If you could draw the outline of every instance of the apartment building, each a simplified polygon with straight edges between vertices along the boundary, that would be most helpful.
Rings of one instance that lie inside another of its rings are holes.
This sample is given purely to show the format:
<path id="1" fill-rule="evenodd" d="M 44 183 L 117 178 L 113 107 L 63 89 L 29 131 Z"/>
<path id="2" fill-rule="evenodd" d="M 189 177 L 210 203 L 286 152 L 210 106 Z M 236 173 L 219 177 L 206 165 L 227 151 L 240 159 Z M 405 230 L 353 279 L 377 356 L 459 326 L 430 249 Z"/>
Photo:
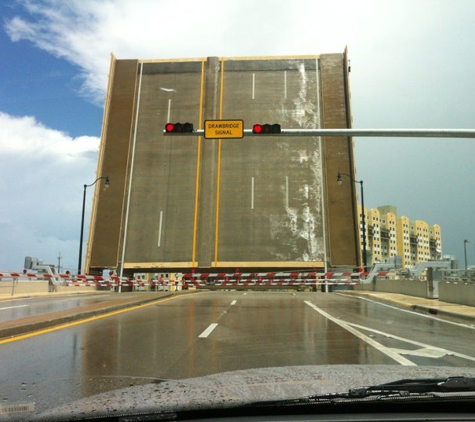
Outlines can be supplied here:
<path id="1" fill-rule="evenodd" d="M 442 241 L 441 228 L 438 224 L 430 225 L 424 220 L 416 220 L 412 221 L 406 216 L 397 217 L 397 207 L 390 205 L 369 209 L 365 208 L 366 236 L 368 263 L 382 262 L 389 258 L 398 256 L 402 267 L 410 267 L 421 261 L 439 259 L 442 253 Z M 362 217 L 361 206 L 358 206 L 360 221 L 360 227 L 362 227 L 361 221 Z M 360 240 L 364 234 L 360 230 Z"/>

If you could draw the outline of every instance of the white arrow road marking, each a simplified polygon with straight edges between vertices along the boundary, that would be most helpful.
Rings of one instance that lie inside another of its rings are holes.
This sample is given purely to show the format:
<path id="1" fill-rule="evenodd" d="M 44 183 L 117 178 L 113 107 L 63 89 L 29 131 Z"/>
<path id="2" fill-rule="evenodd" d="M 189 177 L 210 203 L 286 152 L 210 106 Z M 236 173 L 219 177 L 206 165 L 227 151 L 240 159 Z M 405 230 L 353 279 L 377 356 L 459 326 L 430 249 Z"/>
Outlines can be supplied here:
<path id="1" fill-rule="evenodd" d="M 426 353 L 422 356 L 431 357 L 441 357 L 447 355 L 455 356 L 466 360 L 475 361 L 475 357 L 456 352 L 417 341 L 404 338 L 388 333 L 367 327 L 356 324 L 350 323 L 346 323 L 353 327 L 357 328 L 377 334 L 385 336 L 385 337 L 404 342 L 415 345 L 421 347 L 423 351 L 422 353 Z M 415 355 L 414 350 L 404 350 L 404 354 L 408 355 L 411 354 Z M 432 356 L 428 355 L 432 352 Z M 391 349 L 394 350 L 400 350 L 398 349 Z M 431 352 L 428 351 L 429 348 Z"/>
<path id="2" fill-rule="evenodd" d="M 439 358 L 443 357 L 447 355 L 443 350 L 434 349 L 434 348 L 429 347 L 427 348 L 423 348 L 415 350 L 402 349 L 392 348 L 390 349 L 397 353 L 403 355 L 407 355 L 423 357 L 434 358 Z"/>
<path id="3" fill-rule="evenodd" d="M 318 307 L 312 303 L 308 301 L 303 301 L 305 303 L 326 318 L 337 324 L 357 337 L 368 344 L 385 354 L 389 357 L 402 365 L 407 366 L 417 366 L 415 363 L 405 358 L 396 352 L 367 336 L 358 331 L 347 323 L 343 321 L 332 316 Z"/>

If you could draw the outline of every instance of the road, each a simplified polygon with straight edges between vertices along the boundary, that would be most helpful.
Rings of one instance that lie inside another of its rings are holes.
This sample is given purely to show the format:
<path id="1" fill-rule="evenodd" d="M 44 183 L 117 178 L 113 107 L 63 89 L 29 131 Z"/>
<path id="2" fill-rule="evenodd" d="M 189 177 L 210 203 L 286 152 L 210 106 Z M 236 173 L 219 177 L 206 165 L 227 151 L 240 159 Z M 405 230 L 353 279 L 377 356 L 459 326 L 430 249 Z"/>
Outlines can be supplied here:
<path id="1" fill-rule="evenodd" d="M 208 292 L 172 297 L 123 312 L 65 326 L 60 329 L 11 341 L 0 340 L 0 377 L 6 399 L 14 401 L 32 400 L 41 406 L 58 404 L 121 386 L 149 382 L 153 379 L 180 379 L 239 369 L 293 365 L 362 364 L 475 366 L 474 327 L 468 324 L 446 321 L 436 316 L 419 314 L 372 301 L 336 293 L 246 292 L 231 291 L 227 292 Z"/>

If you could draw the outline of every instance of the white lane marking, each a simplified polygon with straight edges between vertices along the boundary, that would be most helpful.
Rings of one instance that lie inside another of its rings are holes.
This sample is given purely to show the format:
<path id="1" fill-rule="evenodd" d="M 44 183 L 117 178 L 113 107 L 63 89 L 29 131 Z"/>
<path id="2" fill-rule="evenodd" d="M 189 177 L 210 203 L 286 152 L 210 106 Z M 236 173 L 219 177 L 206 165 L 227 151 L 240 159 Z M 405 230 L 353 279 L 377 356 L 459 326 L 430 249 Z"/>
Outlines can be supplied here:
<path id="1" fill-rule="evenodd" d="M 247 295 L 247 292 L 246 292 L 244 293 L 243 294 L 243 295 Z"/>
<path id="2" fill-rule="evenodd" d="M 326 318 L 330 320 L 340 326 L 354 335 L 363 341 L 375 348 L 400 364 L 406 366 L 417 366 L 415 363 L 405 358 L 399 354 L 378 342 L 367 336 L 358 331 L 347 323 L 332 316 L 318 307 L 312 303 L 308 301 L 303 302 L 312 308 Z"/>
<path id="3" fill-rule="evenodd" d="M 17 306 L 13 306 L 0 308 L 0 310 L 6 310 L 16 308 L 26 307 L 30 305 L 19 305 Z"/>
<path id="4" fill-rule="evenodd" d="M 449 324 L 471 329 L 475 329 L 475 325 L 470 325 L 451 321 L 440 318 L 433 315 L 429 315 L 423 314 L 405 309 L 392 305 L 375 300 L 360 296 L 355 296 L 356 298 L 370 302 L 376 304 L 400 311 L 426 318 L 433 320 L 435 320 Z M 338 295 L 347 297 L 349 296 L 345 294 L 341 294 L 337 293 Z"/>
<path id="5" fill-rule="evenodd" d="M 217 323 L 213 323 L 197 337 L 202 338 L 207 338 L 209 335 L 218 325 Z"/>
<path id="6" fill-rule="evenodd" d="M 252 76 L 252 99 L 255 99 L 255 73 L 253 73 Z"/>
<path id="7" fill-rule="evenodd" d="M 285 200 L 286 208 L 289 208 L 289 177 L 287 176 L 285 176 Z"/>
<path id="8" fill-rule="evenodd" d="M 233 300 L 230 305 L 232 306 L 236 304 L 237 302 L 237 300 Z"/>
<path id="9" fill-rule="evenodd" d="M 251 209 L 254 209 L 254 195 L 255 185 L 255 181 L 254 177 L 251 177 Z"/>
<path id="10" fill-rule="evenodd" d="M 161 245 L 161 237 L 162 231 L 163 215 L 163 211 L 160 211 L 159 218 L 159 223 L 158 238 L 157 247 L 160 247 Z"/>
<path id="11" fill-rule="evenodd" d="M 367 327 L 352 323 L 347 323 L 347 324 L 360 329 L 371 332 L 396 340 L 404 342 L 415 345 L 421 347 L 424 351 L 426 357 L 430 353 L 428 352 L 429 348 L 434 355 L 440 354 L 455 356 L 464 359 L 468 360 L 475 361 L 475 357 L 456 352 L 446 349 L 424 343 L 404 338 L 388 333 Z M 414 351 L 405 350 L 403 354 L 415 354 Z M 393 348 L 392 350 L 398 350 Z"/>
<path id="12" fill-rule="evenodd" d="M 398 353 L 398 354 L 416 356 L 420 357 L 433 358 L 441 358 L 447 355 L 445 352 L 431 348 L 422 348 L 414 350 L 396 348 L 392 348 L 392 350 Z"/>

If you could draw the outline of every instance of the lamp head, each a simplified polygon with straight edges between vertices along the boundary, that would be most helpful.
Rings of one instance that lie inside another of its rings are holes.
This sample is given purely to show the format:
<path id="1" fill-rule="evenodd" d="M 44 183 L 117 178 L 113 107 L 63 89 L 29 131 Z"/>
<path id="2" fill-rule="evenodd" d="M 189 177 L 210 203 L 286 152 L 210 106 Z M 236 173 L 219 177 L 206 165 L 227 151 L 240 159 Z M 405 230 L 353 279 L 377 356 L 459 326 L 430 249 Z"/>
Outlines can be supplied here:
<path id="1" fill-rule="evenodd" d="M 338 185 L 342 185 L 342 176 L 340 172 L 338 172 L 337 179 L 337 183 Z"/>
<path id="2" fill-rule="evenodd" d="M 104 187 L 106 190 L 110 185 L 109 177 L 106 177 Z"/>

